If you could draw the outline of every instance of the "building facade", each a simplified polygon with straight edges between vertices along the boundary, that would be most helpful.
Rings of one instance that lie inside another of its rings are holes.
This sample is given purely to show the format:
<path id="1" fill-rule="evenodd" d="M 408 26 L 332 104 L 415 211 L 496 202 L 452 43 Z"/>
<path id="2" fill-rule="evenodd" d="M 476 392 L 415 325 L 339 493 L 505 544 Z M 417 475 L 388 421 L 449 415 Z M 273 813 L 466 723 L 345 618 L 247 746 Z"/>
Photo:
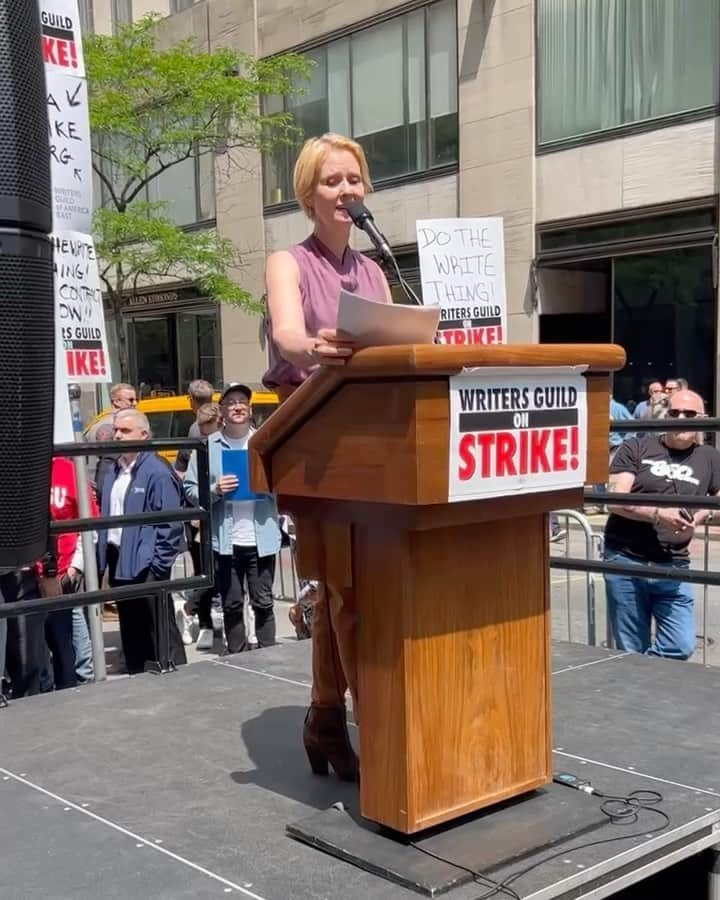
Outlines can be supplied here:
<path id="1" fill-rule="evenodd" d="M 353 134 L 367 150 L 376 191 L 369 201 L 377 222 L 396 250 L 406 278 L 418 285 L 415 224 L 418 218 L 498 215 L 504 218 L 509 341 L 616 341 L 626 347 L 629 365 L 615 379 L 615 397 L 626 402 L 640 400 L 648 378 L 686 377 L 715 410 L 717 387 L 718 112 L 720 99 L 720 0 L 440 0 L 399 4 L 386 0 L 340 0 L 330 5 L 320 0 L 198 0 L 81 0 L 87 25 L 109 33 L 114 23 L 156 11 L 169 17 L 162 24 L 163 42 L 193 36 L 201 46 L 230 46 L 262 56 L 293 50 L 306 53 L 316 62 L 306 92 L 287 106 L 308 135 L 330 130 Z M 243 286 L 260 297 L 265 254 L 304 238 L 309 226 L 291 196 L 292 152 L 282 152 L 267 160 L 248 159 L 242 177 L 217 159 L 212 172 L 195 171 L 198 195 L 176 201 L 232 239 L 244 257 Z M 211 327 L 208 307 L 199 296 L 193 309 L 207 319 L 187 322 L 175 304 L 127 311 L 131 329 L 152 345 L 170 325 L 147 325 L 154 318 L 174 317 L 175 362 L 179 388 L 198 359 L 213 345 L 215 380 L 258 380 L 265 365 L 258 320 L 231 309 L 219 308 Z M 163 198 L 174 199 L 170 182 Z"/>

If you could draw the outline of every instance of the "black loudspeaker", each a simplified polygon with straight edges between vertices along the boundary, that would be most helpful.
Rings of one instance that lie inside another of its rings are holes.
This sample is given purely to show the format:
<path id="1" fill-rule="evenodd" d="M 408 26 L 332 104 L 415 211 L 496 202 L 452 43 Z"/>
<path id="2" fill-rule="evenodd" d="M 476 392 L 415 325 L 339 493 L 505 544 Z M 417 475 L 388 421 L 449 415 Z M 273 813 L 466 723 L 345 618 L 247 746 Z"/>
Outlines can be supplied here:
<path id="1" fill-rule="evenodd" d="M 52 224 L 50 167 L 44 68 L 41 53 L 41 33 L 37 0 L 0 0 L 0 394 L 0 568 L 5 570 L 32 564 L 44 554 L 48 545 L 49 495 L 52 448 L 54 392 L 54 317 L 52 249 L 48 236 Z"/>
<path id="2" fill-rule="evenodd" d="M 0 224 L 48 232 L 52 229 L 51 192 L 46 88 L 42 57 L 40 20 L 37 0 L 1 0 L 0 5 Z"/>
<path id="3" fill-rule="evenodd" d="M 52 248 L 47 236 L 18 230 L 0 229 L 0 408 L 0 569 L 30 564 L 41 557 L 47 548 L 48 538 L 49 500 L 53 429 L 54 383 L 54 334 Z"/>

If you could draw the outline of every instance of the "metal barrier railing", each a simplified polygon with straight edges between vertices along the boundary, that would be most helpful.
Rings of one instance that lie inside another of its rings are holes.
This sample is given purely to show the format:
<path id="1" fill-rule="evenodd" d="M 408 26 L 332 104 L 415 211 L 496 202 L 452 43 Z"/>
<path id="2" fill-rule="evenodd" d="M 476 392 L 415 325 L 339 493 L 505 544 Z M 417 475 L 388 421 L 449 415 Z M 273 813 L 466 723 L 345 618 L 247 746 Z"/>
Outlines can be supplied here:
<path id="1" fill-rule="evenodd" d="M 551 556 L 549 564 L 552 569 L 563 571 L 583 571 L 588 576 L 594 574 L 608 574 L 631 575 L 636 578 L 661 579 L 703 585 L 702 611 L 703 633 L 703 665 L 707 661 L 709 587 L 720 586 L 720 572 L 709 572 L 709 531 L 706 524 L 704 530 L 703 569 L 687 569 L 649 563 L 629 564 L 593 558 L 591 552 L 587 552 L 587 533 L 586 538 L 586 557 Z M 641 498 L 642 506 L 677 507 L 680 497 L 683 507 L 691 510 L 702 509 L 720 513 L 720 497 L 653 493 L 631 494 L 603 491 L 596 487 L 584 490 L 584 502 L 603 505 L 636 505 Z M 694 419 L 615 420 L 610 422 L 610 431 L 614 433 L 692 431 L 700 433 L 720 432 L 720 416 Z M 594 595 L 591 603 L 589 595 L 587 599 L 588 619 L 588 636 L 592 633 L 596 610 Z M 607 645 L 612 647 L 612 634 L 607 616 Z M 563 510 L 556 513 L 564 515 L 568 512 Z"/>
<path id="2" fill-rule="evenodd" d="M 208 451 L 206 443 L 200 439 L 182 438 L 178 439 L 150 439 L 142 441 L 117 441 L 61 444 L 54 447 L 53 455 L 65 457 L 90 457 L 107 456 L 130 452 L 185 449 L 197 452 L 199 505 L 172 510 L 113 516 L 90 517 L 50 522 L 49 532 L 54 536 L 65 533 L 89 533 L 103 528 L 142 524 L 146 525 L 198 521 L 200 526 L 200 573 L 177 579 L 170 578 L 146 583 L 92 589 L 73 593 L 0 604 L 0 622 L 4 623 L 7 618 L 81 607 L 92 607 L 109 602 L 123 602 L 142 597 L 154 596 L 164 612 L 168 604 L 170 592 L 194 589 L 210 589 L 213 585 L 213 572 L 210 527 L 211 500 Z M 169 626 L 166 614 L 156 616 L 159 626 L 157 646 L 159 658 L 151 670 L 162 672 L 171 670 Z M 82 482 L 78 479 L 78 497 L 84 494 Z"/>
<path id="3" fill-rule="evenodd" d="M 578 524 L 585 537 L 586 560 L 591 561 L 594 557 L 594 553 L 597 537 L 587 516 L 577 510 L 569 509 L 561 509 L 553 512 L 553 518 L 564 519 L 567 526 L 571 519 Z M 592 574 L 588 569 L 585 573 L 585 598 L 587 643 L 593 646 L 597 644 L 595 582 Z M 572 569 L 567 568 L 566 575 L 567 633 L 569 642 L 573 640 L 572 619 L 572 603 L 570 578 Z M 569 558 L 569 527 L 566 528 L 565 543 L 565 558 Z"/>

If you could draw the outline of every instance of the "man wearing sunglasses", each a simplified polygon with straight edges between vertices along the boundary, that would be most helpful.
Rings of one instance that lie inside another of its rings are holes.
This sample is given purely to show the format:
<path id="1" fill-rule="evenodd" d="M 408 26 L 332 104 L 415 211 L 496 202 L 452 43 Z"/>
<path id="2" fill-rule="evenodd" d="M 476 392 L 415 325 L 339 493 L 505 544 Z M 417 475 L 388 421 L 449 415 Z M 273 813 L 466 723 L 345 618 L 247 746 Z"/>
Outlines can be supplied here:
<path id="1" fill-rule="evenodd" d="M 637 505 L 610 505 L 605 534 L 605 560 L 640 566 L 651 564 L 683 569 L 689 567 L 688 547 L 697 526 L 709 520 L 713 514 L 706 510 L 687 511 L 683 504 L 683 497 L 717 495 L 720 491 L 720 452 L 702 444 L 695 419 L 704 416 L 704 405 L 701 397 L 692 391 L 682 389 L 672 392 L 669 402 L 668 419 L 689 419 L 687 431 L 653 432 L 628 438 L 619 448 L 610 466 L 609 491 L 637 495 Z M 678 659 L 689 659 L 695 648 L 695 617 L 692 586 L 688 583 L 663 579 L 605 574 L 608 613 L 617 647 L 623 650 Z M 677 497 L 677 503 L 669 508 L 642 504 L 642 493 L 659 493 Z M 652 620 L 656 634 L 652 637 Z"/>

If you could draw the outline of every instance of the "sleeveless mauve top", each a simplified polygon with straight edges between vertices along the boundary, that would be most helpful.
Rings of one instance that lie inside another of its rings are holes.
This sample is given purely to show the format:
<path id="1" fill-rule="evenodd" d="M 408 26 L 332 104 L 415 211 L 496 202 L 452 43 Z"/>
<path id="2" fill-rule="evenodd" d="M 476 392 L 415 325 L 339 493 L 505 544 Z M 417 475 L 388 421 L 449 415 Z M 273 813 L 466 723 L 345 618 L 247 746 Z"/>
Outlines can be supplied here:
<path id="1" fill-rule="evenodd" d="M 298 265 L 300 294 L 307 334 L 314 337 L 321 328 L 336 328 L 340 289 L 377 301 L 385 301 L 385 279 L 379 266 L 367 256 L 348 247 L 341 261 L 313 234 L 301 243 L 287 248 Z M 262 381 L 270 389 L 301 384 L 315 367 L 300 370 L 282 358 L 272 338 L 272 323 L 270 323 L 269 336 L 269 368 Z"/>

